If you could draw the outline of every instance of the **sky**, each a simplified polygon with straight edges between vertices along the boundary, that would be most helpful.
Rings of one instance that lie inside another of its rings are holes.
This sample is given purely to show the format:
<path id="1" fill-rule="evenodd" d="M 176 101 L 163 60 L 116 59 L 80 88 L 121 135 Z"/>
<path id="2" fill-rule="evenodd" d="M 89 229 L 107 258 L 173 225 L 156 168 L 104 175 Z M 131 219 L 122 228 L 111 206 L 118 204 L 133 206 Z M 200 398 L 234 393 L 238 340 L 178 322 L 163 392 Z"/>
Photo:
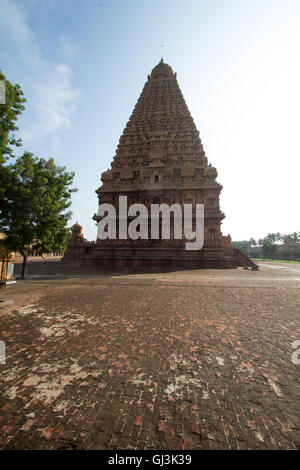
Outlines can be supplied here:
<path id="1" fill-rule="evenodd" d="M 87 239 L 95 241 L 97 230 L 92 217 L 97 210 L 98 202 L 95 191 L 101 184 L 101 173 L 109 168 L 121 135 L 150 72 L 163 56 L 177 74 L 178 83 L 197 127 L 209 162 L 218 169 L 218 181 L 223 187 L 220 199 L 221 208 L 226 217 L 221 230 L 236 240 L 264 237 L 269 232 L 289 233 L 299 230 L 300 126 L 300 0 L 25 0 L 0 0 L 0 68 L 9 81 L 20 84 L 27 99 L 26 108 L 18 123 L 24 146 L 15 155 L 27 150 L 42 158 L 53 157 L 57 164 L 75 172 L 74 186 L 79 190 L 72 195 L 72 223 L 79 222 Z"/>

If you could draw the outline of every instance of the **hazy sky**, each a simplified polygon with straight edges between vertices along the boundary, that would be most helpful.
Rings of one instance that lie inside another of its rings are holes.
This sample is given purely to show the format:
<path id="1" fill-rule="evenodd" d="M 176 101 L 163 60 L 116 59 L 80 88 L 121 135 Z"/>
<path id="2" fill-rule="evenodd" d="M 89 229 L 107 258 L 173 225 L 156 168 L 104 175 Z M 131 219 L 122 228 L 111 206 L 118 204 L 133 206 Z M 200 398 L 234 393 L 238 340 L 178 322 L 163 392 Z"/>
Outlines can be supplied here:
<path id="1" fill-rule="evenodd" d="M 28 102 L 19 123 L 24 149 L 43 157 L 53 156 L 57 163 L 76 173 L 75 185 L 79 190 L 73 197 L 73 222 L 78 221 L 83 227 L 84 235 L 91 240 L 96 239 L 96 227 L 92 217 L 97 210 L 96 190 L 100 185 L 100 174 L 110 166 L 120 137 L 149 73 L 161 58 L 163 43 L 164 59 L 176 71 L 179 84 L 200 134 L 209 162 L 218 169 L 218 181 L 222 184 L 221 207 L 226 216 L 223 226 L 223 234 L 231 233 L 233 239 L 258 238 L 275 231 L 287 233 L 300 230 L 299 216 L 300 144 L 300 0 L 0 0 L 0 68 L 10 81 L 21 85 Z"/>

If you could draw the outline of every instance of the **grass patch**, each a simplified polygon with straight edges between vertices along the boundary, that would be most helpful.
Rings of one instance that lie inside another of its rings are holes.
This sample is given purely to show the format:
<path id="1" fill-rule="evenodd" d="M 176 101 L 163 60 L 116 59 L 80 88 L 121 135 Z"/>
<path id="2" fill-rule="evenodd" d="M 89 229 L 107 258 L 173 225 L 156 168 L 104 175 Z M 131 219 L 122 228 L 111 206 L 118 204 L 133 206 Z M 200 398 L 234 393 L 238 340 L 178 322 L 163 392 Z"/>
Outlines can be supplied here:
<path id="1" fill-rule="evenodd" d="M 283 260 L 275 259 L 259 258 L 251 258 L 252 260 L 257 261 L 268 261 L 284 263 L 298 263 L 299 265 L 300 261 L 294 260 Z"/>

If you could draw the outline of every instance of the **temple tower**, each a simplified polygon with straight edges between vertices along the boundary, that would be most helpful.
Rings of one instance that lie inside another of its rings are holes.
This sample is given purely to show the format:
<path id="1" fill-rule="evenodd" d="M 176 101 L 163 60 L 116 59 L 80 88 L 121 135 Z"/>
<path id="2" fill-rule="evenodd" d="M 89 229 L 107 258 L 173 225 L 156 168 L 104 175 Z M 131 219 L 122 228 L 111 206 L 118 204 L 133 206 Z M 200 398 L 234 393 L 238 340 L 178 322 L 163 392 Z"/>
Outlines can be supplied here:
<path id="1" fill-rule="evenodd" d="M 119 215 L 119 196 L 126 196 L 128 208 L 137 202 L 147 207 L 149 212 L 152 204 L 180 205 L 180 210 L 187 203 L 193 208 L 192 221 L 195 229 L 195 210 L 197 204 L 204 204 L 204 247 L 190 251 L 186 249 L 186 241 L 184 234 L 177 239 L 173 233 L 174 219 L 171 218 L 171 239 L 163 239 L 161 228 L 157 240 L 151 237 L 151 217 L 147 222 L 146 231 L 147 239 L 120 238 L 118 233 L 119 219 L 116 225 L 117 230 L 116 237 L 111 237 L 104 240 L 100 237 L 94 242 L 86 242 L 83 238 L 80 225 L 73 226 L 73 233 L 63 259 L 63 263 L 77 263 L 111 268 L 127 266 L 148 268 L 153 266 L 160 267 L 215 268 L 230 268 L 240 266 L 258 268 L 252 260 L 240 250 L 232 247 L 230 236 L 224 237 L 221 232 L 221 224 L 224 217 L 219 205 L 219 198 L 222 187 L 216 180 L 218 172 L 208 162 L 197 130 L 178 85 L 176 75 L 170 66 L 161 60 L 148 77 L 141 94 L 121 137 L 110 169 L 103 173 L 101 177 L 102 184 L 96 191 L 99 201 L 99 211 L 93 218 L 98 223 L 104 216 L 100 211 L 103 203 L 108 203 Z M 128 217 L 125 232 L 134 217 Z"/>
<path id="2" fill-rule="evenodd" d="M 152 203 L 183 204 L 188 203 L 194 206 L 201 202 L 205 207 L 205 243 L 202 250 L 188 252 L 184 248 L 185 240 L 162 240 L 129 240 L 98 240 L 90 255 L 90 260 L 105 265 L 173 265 L 208 267 L 231 267 L 230 257 L 225 256 L 222 244 L 221 223 L 224 216 L 219 207 L 219 197 L 222 186 L 216 181 L 217 171 L 208 162 L 197 130 L 179 87 L 176 75 L 170 66 L 161 60 L 148 77 L 141 94 L 121 137 L 110 169 L 101 175 L 102 186 L 96 191 L 100 203 L 112 203 L 118 211 L 119 195 L 127 196 L 128 206 L 134 203 L 142 203 L 150 209 Z M 93 218 L 97 222 L 102 218 L 95 214 Z"/>

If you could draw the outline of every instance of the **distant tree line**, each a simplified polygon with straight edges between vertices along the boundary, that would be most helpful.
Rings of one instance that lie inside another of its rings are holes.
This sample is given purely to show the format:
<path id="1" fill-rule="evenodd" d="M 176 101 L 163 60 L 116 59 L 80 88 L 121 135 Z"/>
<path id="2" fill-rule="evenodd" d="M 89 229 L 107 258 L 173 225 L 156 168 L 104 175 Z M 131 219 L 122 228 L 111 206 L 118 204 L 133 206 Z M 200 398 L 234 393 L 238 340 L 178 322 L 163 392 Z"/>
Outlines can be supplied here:
<path id="1" fill-rule="evenodd" d="M 300 261 L 300 232 L 294 232 L 290 234 L 283 234 L 279 232 L 275 233 L 270 233 L 262 239 L 255 240 L 253 237 L 248 240 L 236 241 L 232 242 L 233 246 L 242 250 L 251 257 L 256 257 L 260 258 L 290 260 Z"/>

